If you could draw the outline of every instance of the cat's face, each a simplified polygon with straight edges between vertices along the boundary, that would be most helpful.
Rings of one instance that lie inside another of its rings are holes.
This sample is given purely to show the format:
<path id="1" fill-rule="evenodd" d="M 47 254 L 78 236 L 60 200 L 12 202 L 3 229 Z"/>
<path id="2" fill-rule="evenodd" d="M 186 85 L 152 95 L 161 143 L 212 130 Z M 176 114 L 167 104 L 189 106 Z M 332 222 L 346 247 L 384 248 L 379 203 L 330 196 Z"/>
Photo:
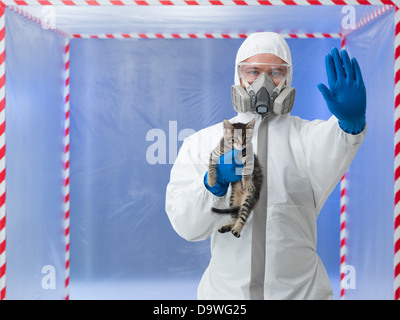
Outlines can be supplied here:
<path id="1" fill-rule="evenodd" d="M 249 142 L 250 143 L 253 136 L 255 120 L 255 118 L 246 124 L 241 123 L 237 123 L 231 124 L 228 120 L 224 120 L 223 124 L 224 128 L 224 139 L 227 144 L 231 147 L 238 150 L 243 150 Z"/>

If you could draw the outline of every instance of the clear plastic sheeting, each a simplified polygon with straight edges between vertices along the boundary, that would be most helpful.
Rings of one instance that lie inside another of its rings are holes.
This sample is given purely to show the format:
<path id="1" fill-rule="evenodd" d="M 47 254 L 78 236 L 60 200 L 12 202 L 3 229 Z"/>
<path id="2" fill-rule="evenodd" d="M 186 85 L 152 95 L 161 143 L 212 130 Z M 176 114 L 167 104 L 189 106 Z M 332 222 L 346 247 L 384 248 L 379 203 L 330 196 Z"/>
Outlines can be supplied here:
<path id="1" fill-rule="evenodd" d="M 195 299 L 197 286 L 210 258 L 209 241 L 188 242 L 179 237 L 172 228 L 165 211 L 165 191 L 171 169 L 184 138 L 194 132 L 235 115 L 231 101 L 235 55 L 243 39 L 70 39 L 70 299 Z M 7 226 L 7 297 L 11 299 L 64 299 L 64 247 L 62 179 L 63 129 L 63 66 L 64 37 L 8 10 L 6 16 Z M 351 56 L 357 57 L 364 76 L 368 97 L 367 118 L 368 134 L 349 170 L 348 231 L 348 264 L 355 269 L 355 285 L 345 292 L 350 299 L 392 299 L 393 281 L 393 12 L 389 12 L 349 36 L 346 43 Z M 188 32 L 237 33 L 261 30 L 287 32 L 341 32 L 342 6 L 150 6 L 86 6 L 54 6 L 55 27 L 70 33 L 104 34 L 137 32 L 150 33 Z M 320 82 L 327 84 L 324 59 L 334 45 L 340 49 L 341 39 L 286 39 L 291 49 L 294 70 L 292 86 L 296 88 L 296 99 L 292 114 L 307 119 L 329 119 L 330 113 L 317 87 Z M 336 299 L 340 291 L 340 191 L 338 186 L 328 199 L 318 218 L 318 253 L 329 275 Z M 379 7 L 375 6 L 354 6 L 357 21 Z M 23 6 L 23 10 L 39 17 L 49 13 L 40 6 Z M 49 280 L 49 266 L 55 269 L 56 288 L 43 288 Z"/>
<path id="2" fill-rule="evenodd" d="M 7 223 L 7 299 L 64 299 L 65 248 L 63 240 L 62 153 L 64 132 L 63 93 L 63 37 L 56 34 L 47 32 L 37 25 L 7 10 L 6 15 L 6 139 Z"/>
<path id="3" fill-rule="evenodd" d="M 177 298 L 196 298 L 197 284 L 209 261 L 209 242 L 190 243 L 180 238 L 172 228 L 165 212 L 165 191 L 172 165 L 184 138 L 203 127 L 234 115 L 230 100 L 230 85 L 233 80 L 233 63 L 236 49 L 241 41 L 179 40 L 168 40 L 152 41 L 88 40 L 72 39 L 71 44 L 71 180 L 71 298 L 74 299 L 74 281 L 96 284 L 100 281 L 105 281 L 101 296 L 113 299 L 113 290 L 106 289 L 114 283 L 131 282 L 129 298 L 138 296 L 146 279 L 150 291 L 164 293 L 153 297 L 165 299 L 169 297 L 168 291 L 174 290 Z M 192 282 L 190 291 L 183 290 L 186 286 L 187 281 Z M 160 289 L 165 283 L 169 285 L 168 289 Z"/>
<path id="4" fill-rule="evenodd" d="M 349 11 L 342 12 L 342 6 L 331 6 L 326 6 L 108 6 L 104 7 L 98 6 L 55 6 L 49 10 L 42 6 L 23 6 L 23 10 L 45 20 L 54 22 L 57 28 L 72 34 L 82 33 L 91 34 L 104 34 L 138 32 L 149 33 L 192 33 L 199 32 L 222 33 L 238 33 L 260 31 L 273 31 L 285 33 L 306 33 L 310 32 L 337 33 L 342 30 L 342 20 Z M 376 10 L 379 6 L 352 6 L 357 21 L 367 14 Z"/>
<path id="5" fill-rule="evenodd" d="M 348 202 L 348 246 L 347 263 L 352 267 L 347 270 L 347 285 L 346 298 L 351 299 L 393 299 L 393 210 L 394 206 L 393 195 L 394 182 L 393 163 L 394 156 L 393 147 L 393 138 L 394 130 L 393 113 L 394 97 L 393 64 L 394 14 L 377 19 L 373 24 L 348 37 L 348 48 L 350 53 L 355 56 L 363 67 L 363 75 L 367 90 L 367 118 L 368 132 L 367 137 L 349 171 Z"/>
<path id="6" fill-rule="evenodd" d="M 173 289 L 177 298 L 196 298 L 197 284 L 209 261 L 209 241 L 190 243 L 180 238 L 171 227 L 164 209 L 166 186 L 169 180 L 169 172 L 183 140 L 186 135 L 234 115 L 229 89 L 233 83 L 235 54 L 242 40 L 193 39 L 189 40 L 135 40 L 131 41 L 88 39 L 72 39 L 71 44 L 71 229 L 71 298 L 74 299 L 74 283 L 99 286 L 99 281 L 103 283 L 103 291 L 94 295 L 112 299 L 115 291 L 109 289 L 114 281 L 117 286 L 130 281 L 131 285 L 126 297 L 137 297 L 146 279 L 149 290 L 155 292 L 154 298 L 169 298 L 161 293 Z M 319 118 L 328 119 L 330 114 L 316 86 L 321 81 L 326 81 L 324 72 L 324 55 L 334 46 L 340 45 L 340 39 L 288 40 L 292 50 L 294 74 L 293 84 L 298 92 L 293 113 L 309 119 Z M 329 202 L 320 215 L 322 223 L 330 226 L 323 230 L 319 248 L 334 281 L 339 274 L 339 218 L 334 213 L 339 211 L 339 192 L 335 191 L 335 201 Z"/>

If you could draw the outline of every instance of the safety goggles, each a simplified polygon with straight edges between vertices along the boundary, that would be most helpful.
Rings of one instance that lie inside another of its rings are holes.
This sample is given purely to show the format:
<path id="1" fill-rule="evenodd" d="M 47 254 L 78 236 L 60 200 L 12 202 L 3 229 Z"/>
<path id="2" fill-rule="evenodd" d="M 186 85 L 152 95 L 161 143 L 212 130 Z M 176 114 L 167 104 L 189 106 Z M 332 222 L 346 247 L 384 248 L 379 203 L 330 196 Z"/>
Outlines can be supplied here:
<path id="1" fill-rule="evenodd" d="M 279 82 L 288 74 L 290 66 L 289 64 L 283 64 L 261 63 L 252 63 L 242 62 L 238 64 L 239 77 L 244 77 L 250 84 L 254 81 L 263 73 L 269 76 L 271 80 L 275 82 Z"/>

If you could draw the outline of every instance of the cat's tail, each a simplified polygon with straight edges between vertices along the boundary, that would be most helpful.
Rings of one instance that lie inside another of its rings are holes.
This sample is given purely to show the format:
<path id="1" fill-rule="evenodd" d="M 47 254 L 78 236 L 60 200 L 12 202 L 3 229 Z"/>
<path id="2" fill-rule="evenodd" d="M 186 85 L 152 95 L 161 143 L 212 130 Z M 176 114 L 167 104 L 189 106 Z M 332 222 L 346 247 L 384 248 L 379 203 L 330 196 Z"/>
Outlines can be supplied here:
<path id="1" fill-rule="evenodd" d="M 240 208 L 241 207 L 231 207 L 226 209 L 222 209 L 211 207 L 212 212 L 220 214 L 237 214 L 239 212 Z"/>

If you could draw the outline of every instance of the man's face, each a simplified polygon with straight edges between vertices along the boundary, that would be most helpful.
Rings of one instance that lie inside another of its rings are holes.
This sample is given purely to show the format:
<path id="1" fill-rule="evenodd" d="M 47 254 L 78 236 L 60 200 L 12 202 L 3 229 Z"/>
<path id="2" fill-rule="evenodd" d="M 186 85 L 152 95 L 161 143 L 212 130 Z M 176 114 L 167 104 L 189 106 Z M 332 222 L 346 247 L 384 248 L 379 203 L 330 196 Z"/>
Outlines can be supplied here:
<path id="1" fill-rule="evenodd" d="M 283 77 L 285 77 L 288 71 L 288 66 L 286 62 L 280 58 L 272 54 L 263 53 L 255 55 L 243 61 L 239 65 L 240 70 L 240 74 L 245 77 L 248 83 L 251 84 L 256 79 L 263 73 L 267 74 L 271 79 L 275 85 L 279 84 Z M 245 87 L 242 81 L 242 79 L 240 79 L 241 84 L 244 89 Z"/>

